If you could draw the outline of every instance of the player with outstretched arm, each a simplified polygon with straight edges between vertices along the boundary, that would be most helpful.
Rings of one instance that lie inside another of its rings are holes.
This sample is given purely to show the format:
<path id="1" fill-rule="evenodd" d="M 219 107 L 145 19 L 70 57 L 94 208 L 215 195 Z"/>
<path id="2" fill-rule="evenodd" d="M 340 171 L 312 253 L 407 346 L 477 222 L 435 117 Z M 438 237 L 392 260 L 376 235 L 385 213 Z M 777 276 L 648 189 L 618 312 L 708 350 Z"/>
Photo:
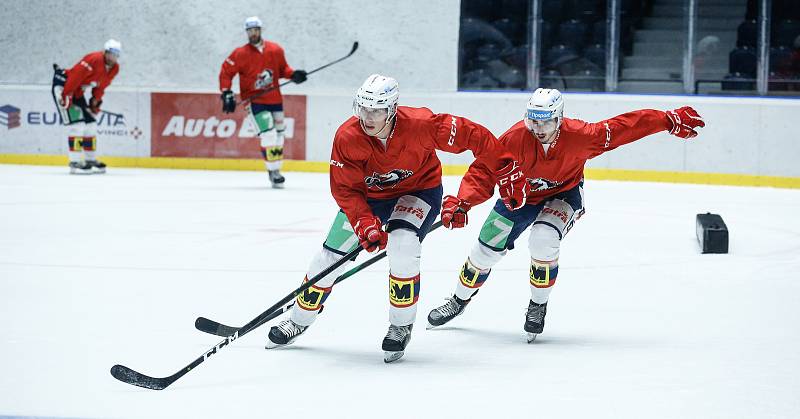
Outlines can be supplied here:
<path id="1" fill-rule="evenodd" d="M 583 192 L 584 166 L 587 160 L 626 144 L 663 131 L 683 139 L 690 139 L 698 135 L 694 128 L 706 126 L 696 110 L 688 106 L 666 112 L 648 109 L 633 111 L 596 123 L 563 117 L 564 100 L 559 90 L 539 88 L 531 95 L 524 118 L 506 131 L 499 139 L 520 163 L 529 187 L 526 205 L 513 213 L 498 201 L 483 224 L 477 241 L 461 269 L 454 294 L 443 305 L 432 310 L 428 317 L 429 327 L 441 326 L 461 314 L 487 279 L 491 270 L 514 245 L 517 238 L 530 227 L 528 243 L 531 258 L 529 269 L 530 298 L 525 318 L 524 329 L 531 343 L 543 330 L 548 300 L 558 275 L 558 264 L 561 241 L 584 212 Z M 482 166 L 473 164 L 461 183 L 475 188 L 461 188 L 458 195 L 445 197 L 442 210 L 442 219 L 445 226 L 452 228 L 464 227 L 468 222 L 467 212 L 472 207 L 490 198 L 493 193 L 493 175 Z"/>

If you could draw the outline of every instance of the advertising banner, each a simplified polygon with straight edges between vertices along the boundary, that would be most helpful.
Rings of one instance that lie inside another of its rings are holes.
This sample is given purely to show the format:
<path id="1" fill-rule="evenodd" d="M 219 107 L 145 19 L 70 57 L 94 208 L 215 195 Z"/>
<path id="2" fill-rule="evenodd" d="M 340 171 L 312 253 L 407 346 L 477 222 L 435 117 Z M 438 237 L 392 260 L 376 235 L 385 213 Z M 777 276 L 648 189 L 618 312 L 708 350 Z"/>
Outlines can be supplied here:
<path id="1" fill-rule="evenodd" d="M 61 126 L 49 86 L 23 87 L 0 87 L 0 153 L 19 154 L 67 154 L 67 126 Z M 103 110 L 98 121 L 97 146 L 99 155 L 145 157 L 150 155 L 150 94 L 108 89 L 103 99 Z"/>
<path id="2" fill-rule="evenodd" d="M 245 159 L 261 159 L 260 142 L 253 122 L 245 106 L 237 106 L 236 112 L 229 114 L 222 113 L 220 95 L 204 93 L 152 93 L 152 157 L 236 158 Z M 284 95 L 285 135 L 284 155 L 286 159 L 305 160 L 306 152 L 306 95 Z"/>

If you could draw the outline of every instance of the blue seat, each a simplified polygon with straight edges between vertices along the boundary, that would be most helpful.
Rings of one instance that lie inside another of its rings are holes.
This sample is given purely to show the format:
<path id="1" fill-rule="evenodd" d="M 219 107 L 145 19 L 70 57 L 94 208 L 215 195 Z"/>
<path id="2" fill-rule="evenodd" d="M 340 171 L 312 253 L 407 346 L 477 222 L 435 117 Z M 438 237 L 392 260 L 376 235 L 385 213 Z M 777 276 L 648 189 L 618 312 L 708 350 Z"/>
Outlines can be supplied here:
<path id="1" fill-rule="evenodd" d="M 772 19 L 774 23 L 781 19 L 800 19 L 798 15 L 800 12 L 800 5 L 797 0 L 773 0 L 772 5 Z"/>
<path id="2" fill-rule="evenodd" d="M 747 20 L 743 22 L 738 26 L 737 31 L 737 47 L 755 47 L 757 42 L 758 26 L 756 20 Z"/>
<path id="3" fill-rule="evenodd" d="M 800 21 L 790 20 L 785 20 L 778 22 L 772 35 L 771 46 L 777 47 L 782 46 L 790 48 L 794 47 L 795 41 L 800 35 Z"/>
<path id="4" fill-rule="evenodd" d="M 599 21 L 592 24 L 592 32 L 590 38 L 590 43 L 605 43 L 606 36 L 607 30 L 607 25 L 605 21 Z"/>
<path id="5" fill-rule="evenodd" d="M 756 55 L 753 49 L 749 47 L 739 47 L 741 48 L 736 48 L 729 53 L 729 73 L 740 73 L 748 75 L 755 75 L 756 71 L 757 59 Z"/>
<path id="6" fill-rule="evenodd" d="M 501 58 L 507 63 L 513 67 L 517 68 L 523 71 L 527 71 L 528 56 L 529 48 L 527 44 L 525 44 L 513 48 L 509 50 L 505 51 L 501 54 Z"/>
<path id="7" fill-rule="evenodd" d="M 557 89 L 564 91 L 565 89 L 565 85 L 563 77 L 562 78 L 561 73 L 553 69 L 542 71 L 540 79 L 540 87 L 544 88 Z"/>
<path id="8" fill-rule="evenodd" d="M 588 24 L 590 24 L 605 18 L 605 1 L 591 0 L 569 0 L 565 2 L 566 10 L 565 17 L 568 19 L 575 19 L 580 20 Z"/>
<path id="9" fill-rule="evenodd" d="M 769 70 L 780 74 L 787 75 L 791 72 L 791 67 L 792 51 L 788 48 L 784 46 L 770 48 L 769 59 Z"/>
<path id="10" fill-rule="evenodd" d="M 486 89 L 499 88 L 501 83 L 489 76 L 488 72 L 484 69 L 478 69 L 469 72 L 462 75 L 461 82 L 461 88 L 474 89 Z"/>
<path id="11" fill-rule="evenodd" d="M 577 58 L 578 55 L 574 49 L 568 46 L 561 44 L 554 46 L 547 50 L 545 54 L 543 65 L 544 68 L 555 66 L 565 61 L 568 61 Z"/>
<path id="12" fill-rule="evenodd" d="M 492 25 L 501 32 L 515 45 L 519 45 L 528 41 L 523 23 L 509 18 L 502 18 L 494 21 Z"/>
<path id="13" fill-rule="evenodd" d="M 560 0 L 542 0 L 541 9 L 541 15 L 544 20 L 553 24 L 557 24 L 561 22 L 563 18 L 563 2 Z M 485 3 L 491 3 L 490 1 Z"/>
<path id="14" fill-rule="evenodd" d="M 751 76 L 737 72 L 735 73 L 730 73 L 725 76 L 723 81 L 721 82 L 721 86 L 723 90 L 755 90 L 755 79 Z"/>
<path id="15" fill-rule="evenodd" d="M 593 44 L 584 49 L 583 56 L 588 60 L 599 67 L 601 69 L 605 69 L 606 63 L 606 50 L 604 44 Z"/>
<path id="16" fill-rule="evenodd" d="M 498 44 L 492 42 L 488 42 L 483 44 L 476 48 L 475 55 L 476 60 L 480 62 L 487 62 L 499 58 L 503 50 Z"/>
<path id="17" fill-rule="evenodd" d="M 563 44 L 572 48 L 577 51 L 582 50 L 585 43 L 587 32 L 587 25 L 581 21 L 576 19 L 572 19 L 562 23 L 558 27 L 558 41 Z"/>

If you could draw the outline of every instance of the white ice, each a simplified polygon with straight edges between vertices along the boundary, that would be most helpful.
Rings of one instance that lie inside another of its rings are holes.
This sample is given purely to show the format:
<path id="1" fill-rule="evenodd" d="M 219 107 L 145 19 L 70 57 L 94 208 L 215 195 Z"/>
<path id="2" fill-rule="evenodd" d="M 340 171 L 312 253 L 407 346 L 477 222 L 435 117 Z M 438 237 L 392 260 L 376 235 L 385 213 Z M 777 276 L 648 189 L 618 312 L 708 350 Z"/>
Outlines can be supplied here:
<path id="1" fill-rule="evenodd" d="M 475 207 L 464 231 L 435 230 L 423 244 L 422 289 L 416 328 L 405 357 L 395 364 L 383 364 L 380 343 L 388 324 L 387 266 L 385 260 L 337 286 L 317 323 L 291 347 L 265 351 L 266 326 L 242 337 L 162 392 L 143 389 L 116 381 L 108 371 L 116 362 L 153 376 L 169 376 L 221 340 L 194 330 L 194 319 L 200 315 L 241 326 L 300 284 L 311 256 L 321 244 L 336 210 L 324 174 L 288 173 L 286 190 L 268 190 L 266 173 L 112 169 L 106 175 L 70 176 L 63 167 L 0 166 L 0 415 L 75 417 L 244 417 L 397 418 L 402 417 L 585 418 L 798 418 L 800 409 L 800 190 L 596 181 L 586 181 L 587 212 L 563 243 L 559 279 L 549 303 L 546 330 L 533 345 L 526 344 L 522 324 L 529 296 L 527 238 L 499 264 L 466 313 L 441 329 L 425 331 L 425 315 L 453 292 L 458 270 L 492 204 Z M 695 214 L 708 211 L 721 214 L 731 231 L 730 255 L 701 255 L 695 236 Z M 445 191 L 455 192 L 459 178 L 446 177 Z"/>

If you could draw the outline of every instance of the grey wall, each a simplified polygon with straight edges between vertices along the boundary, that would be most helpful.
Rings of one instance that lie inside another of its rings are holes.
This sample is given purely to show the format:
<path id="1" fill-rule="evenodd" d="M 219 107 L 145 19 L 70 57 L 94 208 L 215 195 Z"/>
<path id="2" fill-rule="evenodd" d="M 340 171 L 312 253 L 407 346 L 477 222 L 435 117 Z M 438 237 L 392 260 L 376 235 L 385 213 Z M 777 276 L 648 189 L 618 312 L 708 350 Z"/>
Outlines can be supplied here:
<path id="1" fill-rule="evenodd" d="M 0 84 L 49 84 L 52 76 L 52 62 L 70 67 L 87 52 L 101 49 L 104 41 L 113 36 L 124 44 L 121 71 L 113 86 L 201 89 L 217 89 L 217 76 L 222 61 L 234 48 L 247 42 L 242 23 L 249 15 L 257 15 L 265 22 L 264 37 L 284 46 L 289 63 L 296 68 L 311 69 L 346 54 L 355 40 L 360 42 L 360 50 L 348 60 L 317 73 L 305 85 L 292 87 L 290 91 L 300 93 L 327 90 L 354 90 L 370 73 L 379 72 L 396 77 L 404 91 L 456 91 L 459 0 L 413 0 L 398 2 L 367 0 L 326 1 L 320 0 L 303 1 L 249 0 L 225 1 L 154 1 L 86 0 L 82 1 L 4 0 L 0 6 L 0 48 L 4 57 L 0 70 Z"/>

